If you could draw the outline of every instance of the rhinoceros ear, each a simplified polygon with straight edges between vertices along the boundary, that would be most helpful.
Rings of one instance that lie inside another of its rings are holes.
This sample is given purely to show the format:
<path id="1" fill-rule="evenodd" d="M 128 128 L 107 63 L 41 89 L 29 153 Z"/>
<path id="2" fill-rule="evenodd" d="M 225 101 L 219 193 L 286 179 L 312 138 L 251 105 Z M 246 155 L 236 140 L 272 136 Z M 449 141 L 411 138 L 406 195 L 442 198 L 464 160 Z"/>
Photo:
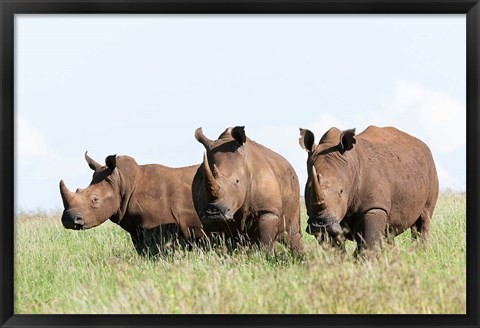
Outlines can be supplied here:
<path id="1" fill-rule="evenodd" d="M 209 150 L 212 143 L 212 140 L 211 140 L 204 135 L 203 132 L 202 127 L 198 127 L 195 132 L 195 136 L 196 140 L 203 144 L 206 149 Z"/>
<path id="2" fill-rule="evenodd" d="M 232 137 L 241 145 L 243 145 L 246 141 L 246 135 L 245 133 L 244 126 L 237 126 L 233 128 L 232 127 L 231 133 Z"/>
<path id="3" fill-rule="evenodd" d="M 87 162 L 89 166 L 93 171 L 98 172 L 102 167 L 102 165 L 97 162 L 90 157 L 87 153 L 89 152 L 87 150 L 84 155 L 85 159 Z"/>
<path id="4" fill-rule="evenodd" d="M 304 149 L 309 152 L 312 152 L 316 147 L 316 145 L 314 141 L 315 138 L 313 133 L 309 130 L 300 128 L 300 134 L 299 143 L 302 149 Z"/>
<path id="5" fill-rule="evenodd" d="M 347 130 L 343 131 L 340 137 L 340 142 L 339 146 L 341 151 L 341 153 L 343 153 L 352 149 L 354 144 L 356 143 L 355 134 L 355 129 L 349 129 L 351 130 Z"/>
<path id="6" fill-rule="evenodd" d="M 113 171 L 115 169 L 116 165 L 116 155 L 111 155 L 107 157 L 106 156 L 105 162 L 108 168 L 109 168 Z"/>

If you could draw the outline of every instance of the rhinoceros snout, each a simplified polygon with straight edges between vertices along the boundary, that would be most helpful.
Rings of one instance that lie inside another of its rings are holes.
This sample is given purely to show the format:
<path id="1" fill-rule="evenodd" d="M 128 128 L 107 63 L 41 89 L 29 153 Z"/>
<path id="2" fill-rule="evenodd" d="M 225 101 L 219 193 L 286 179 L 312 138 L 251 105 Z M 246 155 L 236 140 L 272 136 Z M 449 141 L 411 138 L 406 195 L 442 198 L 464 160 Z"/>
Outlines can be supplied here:
<path id="1" fill-rule="evenodd" d="M 66 229 L 80 230 L 84 228 L 85 224 L 84 220 L 78 213 L 74 213 L 70 211 L 64 211 L 62 215 L 61 221 L 63 225 Z"/>
<path id="2" fill-rule="evenodd" d="M 234 219 L 234 215 L 229 207 L 221 204 L 211 204 L 206 207 L 204 211 L 201 219 L 204 221 L 229 221 Z"/>
<path id="3" fill-rule="evenodd" d="M 341 235 L 343 231 L 339 223 L 333 218 L 326 218 L 322 219 L 316 218 L 308 218 L 306 232 L 312 235 L 327 231 L 330 236 L 336 236 Z"/>

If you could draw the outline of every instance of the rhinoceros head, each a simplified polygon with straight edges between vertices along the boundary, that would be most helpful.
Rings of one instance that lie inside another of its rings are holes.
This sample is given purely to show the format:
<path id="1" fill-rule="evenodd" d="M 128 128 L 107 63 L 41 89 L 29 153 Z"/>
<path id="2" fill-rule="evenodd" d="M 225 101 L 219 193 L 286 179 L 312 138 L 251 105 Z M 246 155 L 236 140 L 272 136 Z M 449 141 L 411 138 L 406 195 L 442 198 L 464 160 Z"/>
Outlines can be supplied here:
<path id="1" fill-rule="evenodd" d="M 65 228 L 70 229 L 79 230 L 91 228 L 99 225 L 111 217 L 117 212 L 120 205 L 120 193 L 118 189 L 118 172 L 116 172 L 116 155 L 111 155 L 106 158 L 106 165 L 102 165 L 96 162 L 85 153 L 85 158 L 90 168 L 94 171 L 93 178 L 89 186 L 84 189 L 77 189 L 76 192 L 71 192 L 61 179 L 60 184 L 60 191 L 64 206 L 64 209 L 61 220 Z"/>
<path id="2" fill-rule="evenodd" d="M 354 177 L 351 170 L 352 160 L 348 154 L 356 142 L 355 137 L 355 129 L 342 131 L 332 127 L 321 139 L 317 146 L 314 135 L 311 131 L 304 129 L 300 129 L 300 146 L 308 152 L 307 166 L 308 176 L 307 182 L 305 188 L 305 201 L 307 210 L 308 220 L 307 233 L 316 235 L 326 230 L 330 235 L 340 235 L 342 230 L 339 224 L 346 214 Z"/>
<path id="3" fill-rule="evenodd" d="M 209 222 L 233 220 L 236 212 L 244 203 L 246 196 L 248 182 L 246 165 L 247 161 L 244 150 L 244 144 L 248 141 L 245 134 L 244 127 L 236 126 L 238 127 L 228 128 L 219 136 L 218 140 L 213 141 L 204 136 L 202 128 L 198 128 L 195 133 L 196 140 L 203 144 L 206 150 L 203 161 L 203 176 L 204 186 L 201 190 L 205 195 L 204 199 L 206 200 L 201 218 L 202 222 L 207 225 Z"/>

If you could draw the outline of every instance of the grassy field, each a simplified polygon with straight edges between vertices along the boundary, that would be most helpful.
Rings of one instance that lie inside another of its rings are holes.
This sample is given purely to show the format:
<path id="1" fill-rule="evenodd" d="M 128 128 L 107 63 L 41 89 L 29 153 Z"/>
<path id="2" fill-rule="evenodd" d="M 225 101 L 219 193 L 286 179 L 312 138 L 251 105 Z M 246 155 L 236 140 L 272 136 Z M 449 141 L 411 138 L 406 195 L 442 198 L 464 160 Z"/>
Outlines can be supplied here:
<path id="1" fill-rule="evenodd" d="M 409 231 L 396 238 L 396 246 L 386 245 L 378 259 L 371 261 L 356 261 L 352 255 L 354 243 L 347 244 L 348 256 L 342 256 L 320 247 L 313 237 L 305 234 L 306 254 L 304 258 L 294 257 L 280 248 L 275 256 L 257 249 L 239 250 L 231 254 L 219 251 L 179 251 L 166 258 L 148 259 L 137 255 L 126 232 L 111 222 L 90 230 L 78 232 L 64 229 L 60 222 L 60 213 L 21 213 L 15 221 L 15 314 L 44 313 L 48 314 L 133 313 L 143 314 L 186 313 L 312 313 L 316 314 L 375 313 L 403 314 L 408 313 L 466 313 L 466 194 L 441 193 L 433 219 L 430 242 L 427 248 L 411 243 Z M 303 212 L 303 227 L 307 218 Z"/>

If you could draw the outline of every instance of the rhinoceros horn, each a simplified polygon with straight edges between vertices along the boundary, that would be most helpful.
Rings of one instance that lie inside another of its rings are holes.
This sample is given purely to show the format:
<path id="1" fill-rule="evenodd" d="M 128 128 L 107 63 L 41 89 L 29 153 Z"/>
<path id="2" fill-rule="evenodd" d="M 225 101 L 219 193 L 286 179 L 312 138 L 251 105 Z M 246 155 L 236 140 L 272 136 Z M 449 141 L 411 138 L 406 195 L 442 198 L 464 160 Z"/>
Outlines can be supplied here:
<path id="1" fill-rule="evenodd" d="M 211 199 L 212 200 L 217 199 L 219 195 L 220 187 L 218 183 L 215 178 L 215 174 L 218 177 L 219 174 L 218 169 L 214 164 L 214 172 L 211 171 L 210 168 L 207 156 L 205 152 L 204 157 L 203 164 L 205 181 L 205 185 L 207 193 Z"/>
<path id="2" fill-rule="evenodd" d="M 323 191 L 320 186 L 319 180 L 319 176 L 317 174 L 316 169 L 314 165 L 312 165 L 311 177 L 312 183 L 312 195 L 313 205 L 322 207 L 323 208 L 325 207 L 324 196 Z"/>
<path id="3" fill-rule="evenodd" d="M 73 192 L 70 191 L 65 185 L 63 180 L 61 180 L 60 183 L 60 190 L 62 198 L 62 199 L 64 202 L 64 204 L 68 203 L 72 196 L 73 196 Z"/>
<path id="4" fill-rule="evenodd" d="M 87 162 L 90 168 L 96 172 L 98 172 L 102 166 L 102 165 L 97 162 L 91 158 L 91 157 L 87 155 L 87 150 L 85 153 L 85 159 Z"/>

